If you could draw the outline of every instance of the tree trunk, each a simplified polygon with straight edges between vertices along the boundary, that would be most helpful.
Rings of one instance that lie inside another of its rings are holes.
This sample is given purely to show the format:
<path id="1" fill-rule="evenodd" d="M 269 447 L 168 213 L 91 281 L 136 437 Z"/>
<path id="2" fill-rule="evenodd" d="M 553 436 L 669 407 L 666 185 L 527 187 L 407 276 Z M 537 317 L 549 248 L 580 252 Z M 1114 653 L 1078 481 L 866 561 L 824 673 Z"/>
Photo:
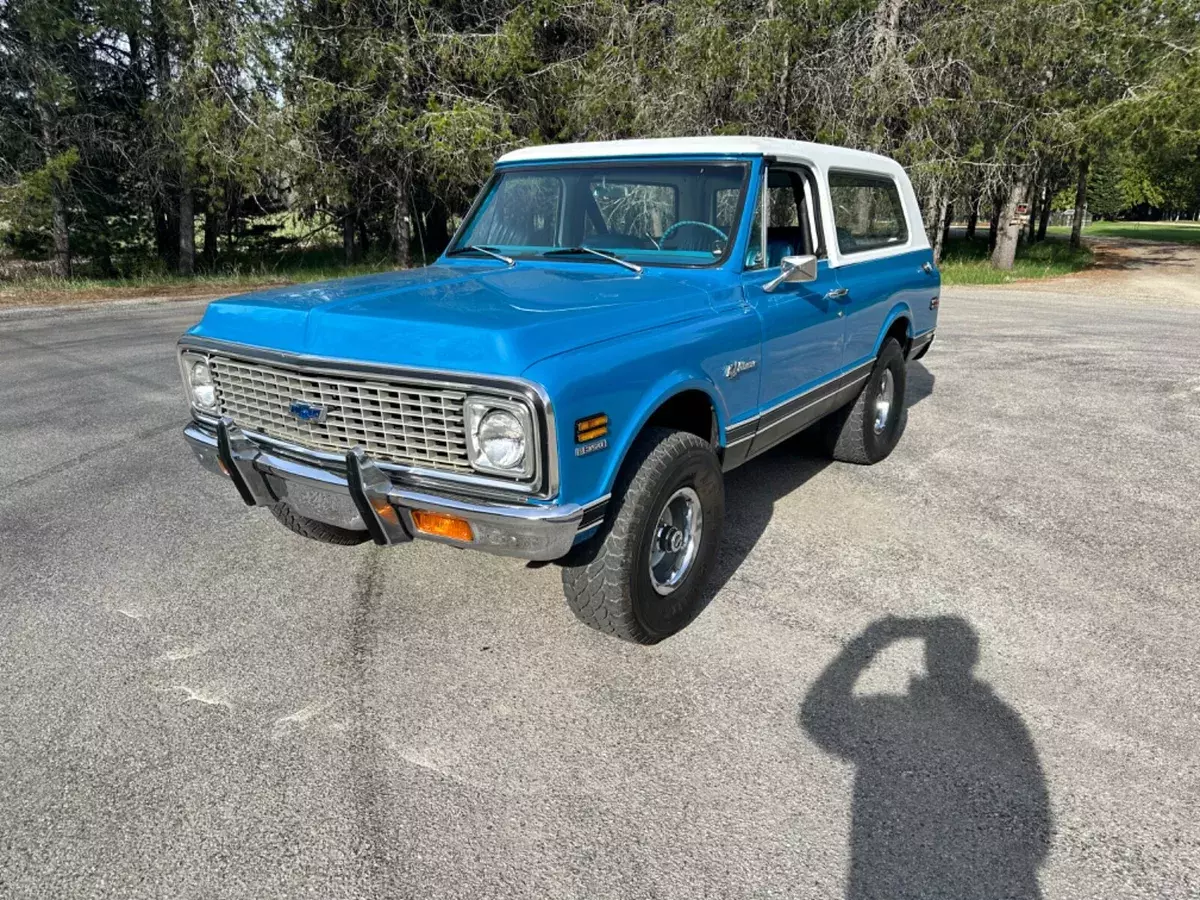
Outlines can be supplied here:
<path id="1" fill-rule="evenodd" d="M 185 161 L 179 168 L 180 186 L 179 213 L 178 274 L 191 277 L 195 267 L 195 227 L 194 198 L 191 181 L 191 173 L 188 165 Z"/>
<path id="2" fill-rule="evenodd" d="M 425 234 L 428 245 L 428 252 L 435 255 L 441 253 L 448 245 L 450 236 L 449 227 L 449 211 L 441 200 L 435 198 L 425 220 L 426 225 Z"/>
<path id="3" fill-rule="evenodd" d="M 993 267 L 1002 270 L 1012 270 L 1021 229 L 1017 217 L 1017 206 L 1026 198 L 1027 186 L 1024 175 L 1018 173 L 1011 187 L 1001 210 L 998 225 L 996 245 L 992 254 L 991 263 Z"/>
<path id="4" fill-rule="evenodd" d="M 402 267 L 407 267 L 411 265 L 411 220 L 409 214 L 408 191 L 402 177 L 397 183 L 395 192 L 392 227 L 393 251 L 396 264 Z"/>
<path id="5" fill-rule="evenodd" d="M 950 231 L 954 215 L 954 205 L 948 192 L 943 215 L 942 234 L 941 238 L 943 249 L 950 239 Z"/>
<path id="6" fill-rule="evenodd" d="M 68 216 L 65 195 L 65 186 L 59 172 L 52 168 L 50 174 L 50 194 L 52 239 L 54 250 L 51 272 L 55 278 L 71 278 L 72 267 Z M 52 105 L 40 103 L 36 106 L 40 120 L 40 128 L 42 140 L 42 148 L 48 167 L 54 159 L 56 143 L 55 138 L 55 113 Z"/>
<path id="7" fill-rule="evenodd" d="M 208 271 L 214 271 L 216 267 L 218 250 L 218 242 L 220 231 L 220 215 L 215 209 L 211 200 L 204 214 L 204 224 L 203 229 L 204 241 L 202 253 L 204 268 Z"/>
<path id="8" fill-rule="evenodd" d="M 872 42 L 872 62 L 876 67 L 885 60 L 893 58 L 897 53 L 899 21 L 905 0 L 880 0 L 876 8 Z"/>
<path id="9" fill-rule="evenodd" d="M 1074 213 L 1070 241 L 1070 246 L 1076 248 L 1081 247 L 1081 235 L 1084 217 L 1086 213 L 1087 187 L 1087 179 L 1089 163 L 1087 157 L 1082 157 L 1079 164 Z"/>
<path id="10" fill-rule="evenodd" d="M 997 240 L 998 226 L 1000 220 L 1001 208 L 999 194 L 993 193 L 991 212 L 989 223 L 989 232 L 988 241 L 989 255 L 995 248 Z"/>
<path id="11" fill-rule="evenodd" d="M 949 204 L 949 191 L 939 189 L 933 204 L 932 216 L 933 245 L 932 249 L 935 263 L 939 263 L 942 257 L 948 228 L 943 226 L 946 221 Z M 867 194 L 863 190 L 861 194 Z"/>
<path id="12" fill-rule="evenodd" d="M 51 179 L 51 212 L 54 255 L 51 271 L 53 276 L 59 278 L 70 278 L 72 274 L 72 262 L 68 219 L 62 184 L 56 176 Z"/>
<path id="13" fill-rule="evenodd" d="M 346 210 L 343 215 L 342 222 L 342 233 L 344 260 L 345 264 L 349 265 L 353 263 L 355 258 L 354 234 L 355 228 L 354 218 L 349 210 Z"/>
<path id="14" fill-rule="evenodd" d="M 1027 235 L 1026 239 L 1027 243 L 1033 243 L 1036 238 L 1036 227 L 1040 212 L 1040 205 L 1041 201 L 1040 194 L 1043 187 L 1035 182 L 1030 193 L 1030 202 L 1028 212 L 1029 217 L 1027 225 Z"/>
<path id="15" fill-rule="evenodd" d="M 1052 210 L 1052 199 L 1051 186 L 1048 184 L 1046 188 L 1046 195 L 1042 201 L 1037 232 L 1037 241 L 1045 241 L 1049 221 Z"/>
<path id="16" fill-rule="evenodd" d="M 979 207 L 981 198 L 980 191 L 976 190 L 971 194 L 966 230 L 966 238 L 969 242 L 975 238 L 979 215 Z"/>

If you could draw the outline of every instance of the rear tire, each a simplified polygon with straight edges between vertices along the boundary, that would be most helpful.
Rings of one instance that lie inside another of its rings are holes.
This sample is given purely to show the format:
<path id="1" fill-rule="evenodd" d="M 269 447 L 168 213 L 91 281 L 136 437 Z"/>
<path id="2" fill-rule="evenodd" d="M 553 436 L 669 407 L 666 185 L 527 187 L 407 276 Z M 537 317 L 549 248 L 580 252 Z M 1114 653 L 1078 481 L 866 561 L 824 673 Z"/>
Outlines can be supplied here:
<path id="1" fill-rule="evenodd" d="M 641 434 L 631 451 L 613 493 L 609 513 L 598 535 L 573 550 L 563 562 L 562 577 L 567 603 L 581 622 L 602 632 L 632 642 L 651 645 L 677 632 L 694 620 L 708 602 L 705 589 L 716 559 L 724 520 L 724 483 L 719 462 L 711 444 L 694 434 L 655 427 Z"/>
<path id="2" fill-rule="evenodd" d="M 345 529 L 308 518 L 297 513 L 285 502 L 277 502 L 269 507 L 271 512 L 279 522 L 291 531 L 301 536 L 324 543 L 345 546 L 353 546 L 369 541 L 369 534 L 365 531 Z"/>
<path id="3" fill-rule="evenodd" d="M 837 460 L 863 465 L 875 464 L 886 458 L 896 446 L 902 433 L 905 420 L 906 363 L 901 345 L 893 338 L 887 338 L 861 391 L 853 402 L 827 418 L 825 428 L 831 454 Z"/>

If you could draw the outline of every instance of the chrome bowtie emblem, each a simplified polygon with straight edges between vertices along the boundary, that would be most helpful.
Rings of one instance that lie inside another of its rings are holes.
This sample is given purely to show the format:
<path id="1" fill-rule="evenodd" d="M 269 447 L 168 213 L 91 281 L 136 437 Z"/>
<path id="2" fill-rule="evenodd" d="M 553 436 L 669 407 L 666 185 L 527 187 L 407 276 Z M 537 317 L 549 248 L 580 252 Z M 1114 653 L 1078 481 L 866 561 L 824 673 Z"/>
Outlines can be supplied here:
<path id="1" fill-rule="evenodd" d="M 326 407 L 299 401 L 293 401 L 288 409 L 291 416 L 302 422 L 320 424 L 324 422 L 328 411 Z"/>
<path id="2" fill-rule="evenodd" d="M 756 368 L 758 364 L 758 360 L 740 360 L 732 362 L 725 367 L 724 373 L 727 379 L 734 379 L 743 372 Z"/>

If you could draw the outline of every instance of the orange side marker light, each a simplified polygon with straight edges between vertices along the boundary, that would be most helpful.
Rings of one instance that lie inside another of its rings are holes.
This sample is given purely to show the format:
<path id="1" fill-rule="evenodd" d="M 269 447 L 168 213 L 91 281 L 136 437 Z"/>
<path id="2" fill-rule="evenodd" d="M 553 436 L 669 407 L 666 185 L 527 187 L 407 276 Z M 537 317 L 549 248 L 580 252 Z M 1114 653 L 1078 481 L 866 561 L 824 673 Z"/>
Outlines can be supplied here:
<path id="1" fill-rule="evenodd" d="M 455 516 L 422 510 L 413 510 L 411 515 L 414 527 L 420 532 L 463 542 L 473 542 L 474 536 L 470 523 L 466 520 Z"/>

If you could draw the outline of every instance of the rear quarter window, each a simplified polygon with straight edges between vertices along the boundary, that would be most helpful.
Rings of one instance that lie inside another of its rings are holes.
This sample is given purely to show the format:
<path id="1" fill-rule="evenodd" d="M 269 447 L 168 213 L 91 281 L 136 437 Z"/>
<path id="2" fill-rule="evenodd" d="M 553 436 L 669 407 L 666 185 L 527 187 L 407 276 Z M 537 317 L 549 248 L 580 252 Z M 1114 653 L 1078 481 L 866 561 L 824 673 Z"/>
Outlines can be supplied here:
<path id="1" fill-rule="evenodd" d="M 845 255 L 905 244 L 909 238 L 902 200 L 896 183 L 888 177 L 848 172 L 832 171 L 829 176 L 830 194 L 839 251 Z"/>

